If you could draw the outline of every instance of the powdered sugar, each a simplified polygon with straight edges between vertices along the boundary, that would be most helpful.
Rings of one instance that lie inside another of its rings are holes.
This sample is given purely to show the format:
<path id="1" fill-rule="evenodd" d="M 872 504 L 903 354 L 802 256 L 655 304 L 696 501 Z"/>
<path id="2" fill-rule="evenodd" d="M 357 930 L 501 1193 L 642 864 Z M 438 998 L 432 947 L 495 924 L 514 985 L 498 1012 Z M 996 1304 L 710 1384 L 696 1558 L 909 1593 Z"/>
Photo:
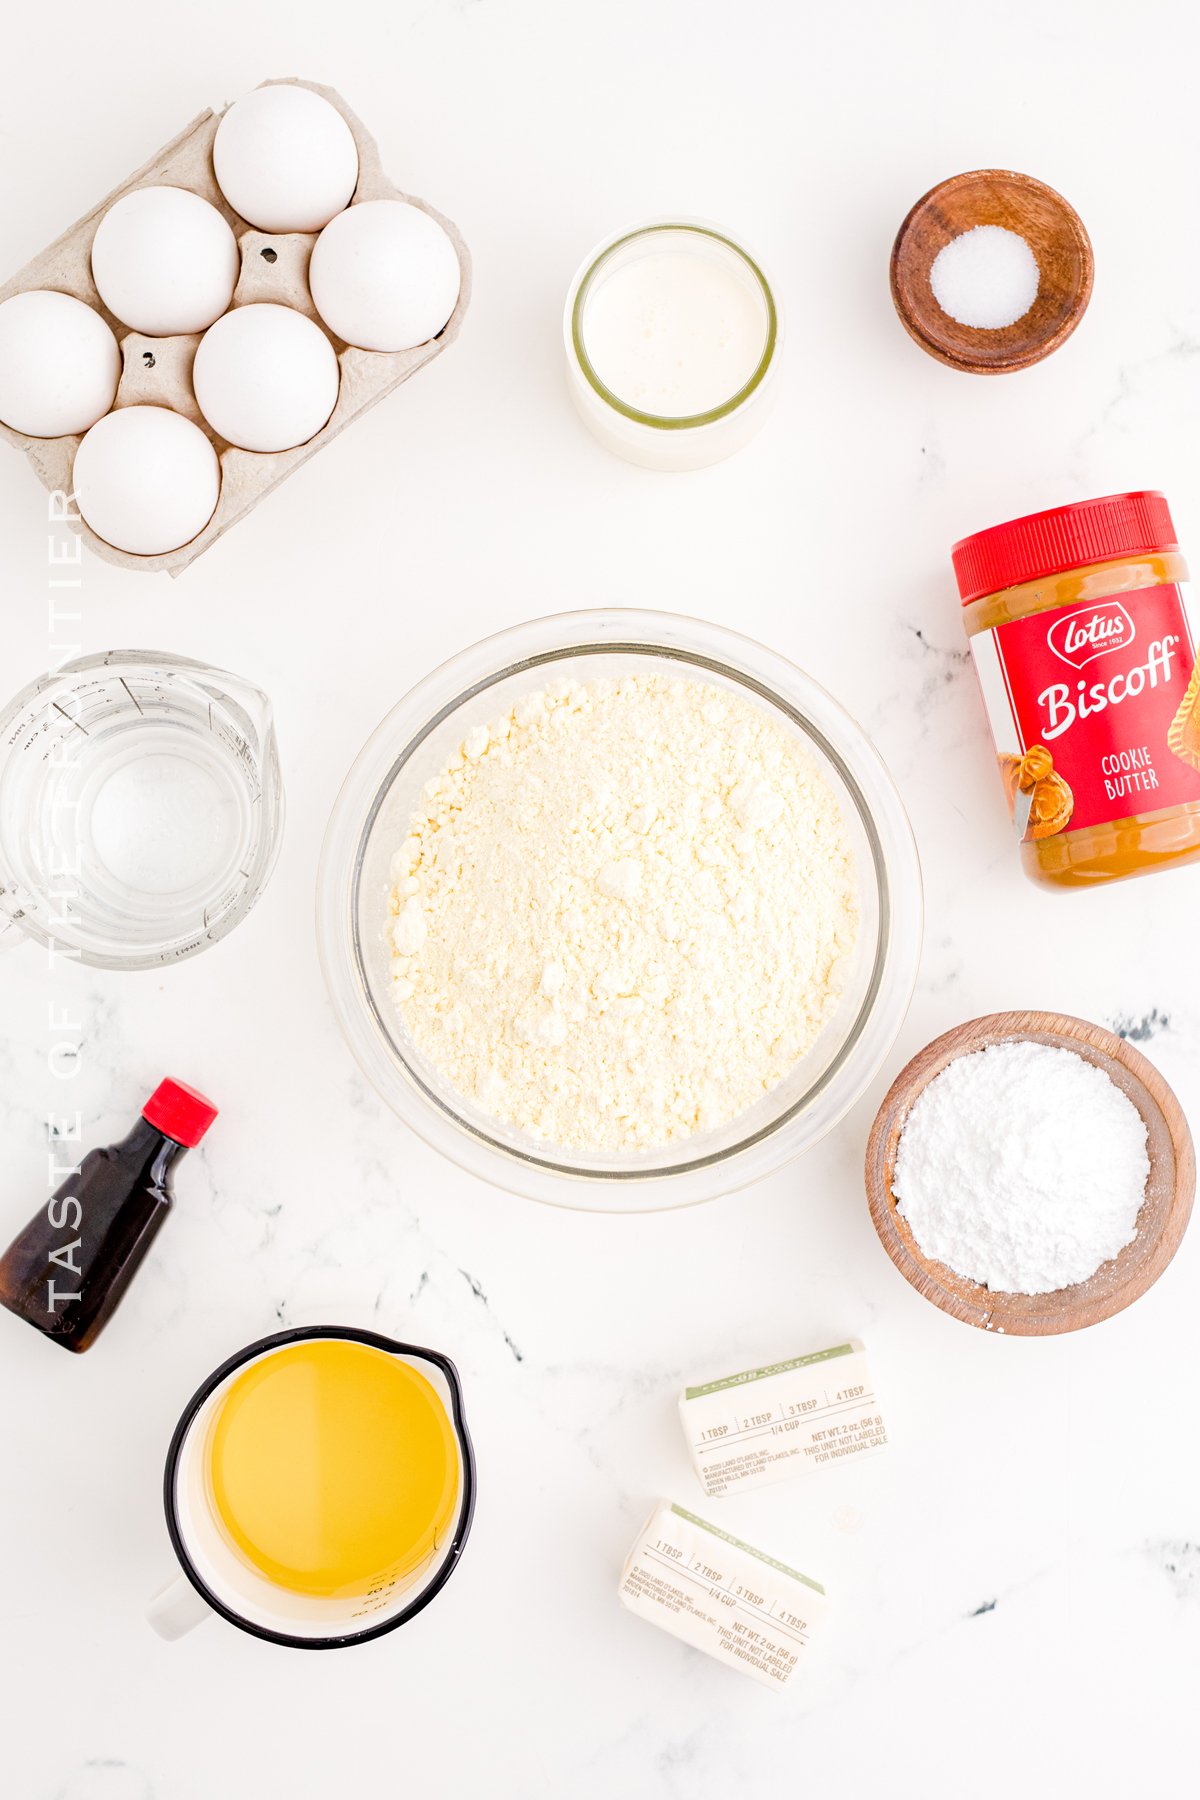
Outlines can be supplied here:
<path id="1" fill-rule="evenodd" d="M 908 1115 L 898 1147 L 892 1190 L 923 1254 L 992 1289 L 1027 1294 L 1050 1292 L 1085 1280 L 1133 1239 L 1149 1171 L 1146 1127 L 1135 1106 L 1102 1070 L 1070 1050 L 1024 1041 L 1001 1043 L 955 1059 L 923 1090 Z"/>

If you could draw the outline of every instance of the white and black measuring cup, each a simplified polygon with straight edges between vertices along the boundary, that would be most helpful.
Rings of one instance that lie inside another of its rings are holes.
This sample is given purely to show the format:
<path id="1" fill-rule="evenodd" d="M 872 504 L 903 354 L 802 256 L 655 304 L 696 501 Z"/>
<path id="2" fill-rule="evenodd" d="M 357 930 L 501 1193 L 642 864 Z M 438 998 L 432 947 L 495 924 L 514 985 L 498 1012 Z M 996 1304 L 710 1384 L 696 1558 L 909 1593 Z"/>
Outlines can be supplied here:
<path id="1" fill-rule="evenodd" d="M 474 1455 L 464 1416 L 460 1378 L 452 1361 L 439 1352 L 398 1342 L 369 1331 L 326 1326 L 289 1329 L 255 1342 L 228 1359 L 205 1380 L 187 1404 L 172 1437 L 165 1466 L 164 1497 L 167 1527 L 183 1573 L 156 1595 L 147 1608 L 148 1621 L 162 1637 L 178 1638 L 215 1612 L 240 1629 L 269 1642 L 306 1649 L 338 1648 L 375 1638 L 408 1622 L 435 1598 L 456 1568 L 472 1523 L 476 1482 Z M 232 1381 L 251 1364 L 294 1344 L 330 1338 L 364 1345 L 401 1359 L 430 1381 L 445 1408 L 458 1452 L 458 1499 L 450 1529 L 421 1566 L 366 1596 L 324 1598 L 287 1590 L 256 1572 L 233 1551 L 215 1518 L 207 1490 L 206 1453 L 209 1426 Z"/>

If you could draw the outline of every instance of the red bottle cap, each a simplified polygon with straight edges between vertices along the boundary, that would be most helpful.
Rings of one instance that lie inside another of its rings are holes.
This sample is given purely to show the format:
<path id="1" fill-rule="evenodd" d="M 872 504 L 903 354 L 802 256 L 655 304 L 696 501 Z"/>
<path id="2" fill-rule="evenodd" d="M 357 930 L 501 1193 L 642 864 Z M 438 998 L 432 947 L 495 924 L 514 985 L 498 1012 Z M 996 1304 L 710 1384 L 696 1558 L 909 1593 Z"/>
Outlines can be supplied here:
<path id="1" fill-rule="evenodd" d="M 160 1083 L 143 1108 L 143 1117 L 165 1136 L 186 1147 L 194 1147 L 199 1143 L 218 1113 L 218 1109 L 194 1088 L 168 1077 Z"/>
<path id="2" fill-rule="evenodd" d="M 1157 491 L 1134 491 L 1077 503 L 1022 517 L 964 538 L 953 546 L 952 558 L 962 603 L 1058 572 L 1129 556 L 1179 550 L 1178 542 L 1165 497 Z"/>

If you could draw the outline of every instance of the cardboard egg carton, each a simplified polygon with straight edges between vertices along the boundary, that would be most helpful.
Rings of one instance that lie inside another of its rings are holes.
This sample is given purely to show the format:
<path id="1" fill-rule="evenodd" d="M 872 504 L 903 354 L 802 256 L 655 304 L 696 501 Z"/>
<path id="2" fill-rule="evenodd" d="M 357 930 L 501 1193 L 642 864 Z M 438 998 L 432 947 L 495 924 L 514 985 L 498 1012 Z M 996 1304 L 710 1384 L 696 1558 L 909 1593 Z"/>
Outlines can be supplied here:
<path id="1" fill-rule="evenodd" d="M 96 554 L 122 568 L 181 572 L 293 471 L 351 423 L 446 348 L 457 336 L 471 296 L 470 253 L 455 226 L 424 201 L 400 192 L 383 172 L 376 143 L 336 90 L 295 79 L 289 84 L 308 87 L 333 105 L 345 119 L 358 146 L 359 178 L 351 205 L 378 199 L 403 199 L 427 212 L 449 234 L 461 267 L 461 288 L 453 314 L 435 340 L 395 353 L 365 351 L 346 344 L 329 331 L 315 311 L 307 281 L 308 260 L 319 233 L 266 233 L 249 226 L 226 202 L 213 173 L 212 147 L 220 116 L 208 110 L 0 289 L 0 302 L 19 292 L 45 288 L 74 295 L 100 312 L 118 338 L 124 363 L 113 408 L 158 403 L 184 415 L 203 429 L 218 453 L 222 481 L 215 513 L 203 531 L 178 550 L 144 557 L 117 549 L 97 537 L 80 518 L 69 522 Z M 154 338 L 134 331 L 115 318 L 101 302 L 91 274 L 91 246 L 101 218 L 115 201 L 138 187 L 169 185 L 189 189 L 211 203 L 229 223 L 238 243 L 242 268 L 230 306 L 269 301 L 293 307 L 314 320 L 332 341 L 340 367 L 339 399 L 326 425 L 307 443 L 283 452 L 251 452 L 230 445 L 210 428 L 197 406 L 190 372 L 202 333 Z M 69 494 L 80 435 L 40 440 L 0 426 L 0 434 L 24 453 L 49 492 Z"/>

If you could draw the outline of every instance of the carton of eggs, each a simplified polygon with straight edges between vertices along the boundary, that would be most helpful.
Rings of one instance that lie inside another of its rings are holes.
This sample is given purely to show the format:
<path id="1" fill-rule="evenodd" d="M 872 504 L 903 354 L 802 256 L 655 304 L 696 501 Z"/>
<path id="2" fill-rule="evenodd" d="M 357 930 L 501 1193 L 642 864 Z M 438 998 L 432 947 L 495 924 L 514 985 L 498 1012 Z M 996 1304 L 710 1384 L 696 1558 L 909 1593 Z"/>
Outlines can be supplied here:
<path id="1" fill-rule="evenodd" d="M 0 434 L 23 450 L 48 490 L 74 494 L 74 526 L 98 554 L 124 567 L 180 571 L 323 444 L 455 339 L 469 300 L 470 258 L 457 229 L 428 206 L 399 192 L 382 171 L 375 143 L 334 90 L 290 80 L 266 83 L 217 116 L 206 112 L 87 217 L 0 289 Z"/>

